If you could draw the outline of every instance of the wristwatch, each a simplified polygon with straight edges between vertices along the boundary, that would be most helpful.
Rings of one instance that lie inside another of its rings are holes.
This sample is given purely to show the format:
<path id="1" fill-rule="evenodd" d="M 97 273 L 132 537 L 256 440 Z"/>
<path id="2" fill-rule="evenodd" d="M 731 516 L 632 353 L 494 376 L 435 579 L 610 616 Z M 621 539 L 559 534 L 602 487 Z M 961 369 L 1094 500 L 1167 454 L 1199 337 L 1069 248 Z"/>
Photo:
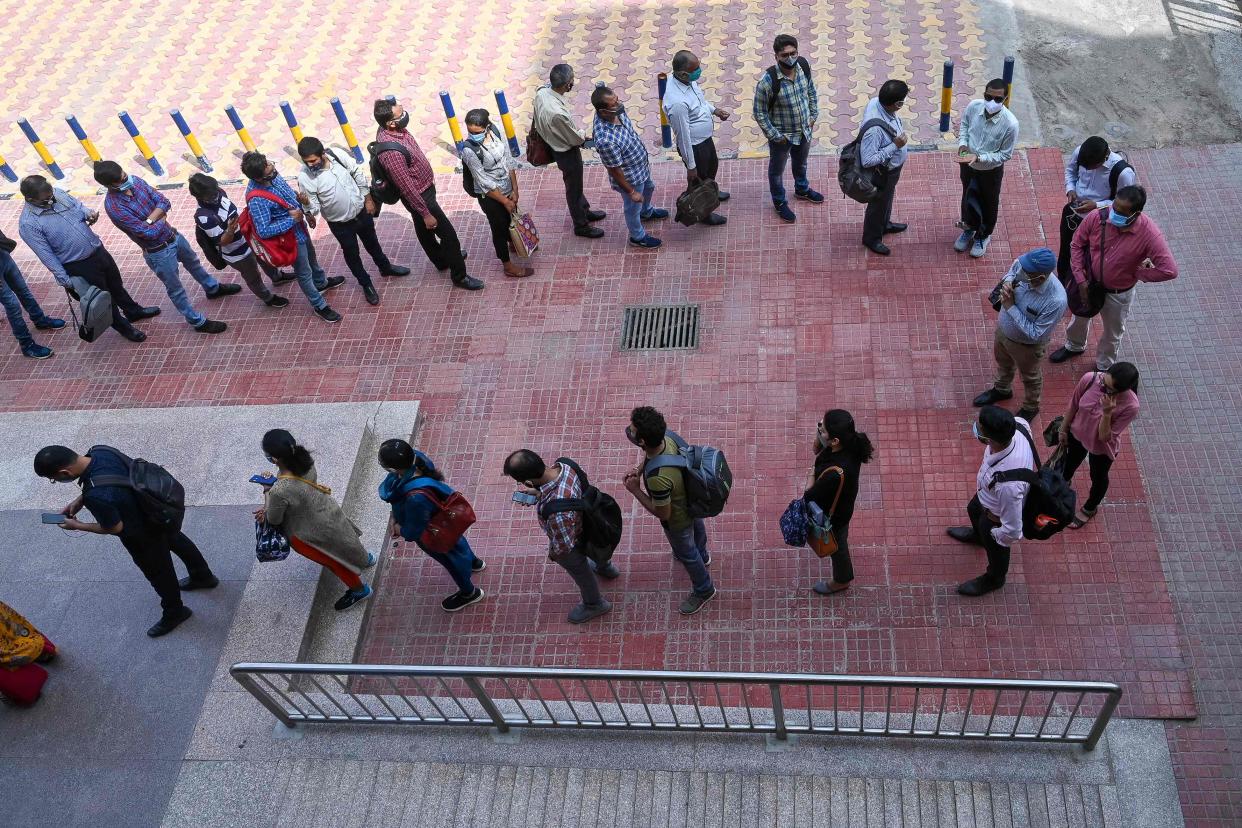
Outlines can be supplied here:
<path id="1" fill-rule="evenodd" d="M 154 224 L 154 223 L 149 217 L 145 219 L 144 218 L 145 223 L 150 226 Z"/>

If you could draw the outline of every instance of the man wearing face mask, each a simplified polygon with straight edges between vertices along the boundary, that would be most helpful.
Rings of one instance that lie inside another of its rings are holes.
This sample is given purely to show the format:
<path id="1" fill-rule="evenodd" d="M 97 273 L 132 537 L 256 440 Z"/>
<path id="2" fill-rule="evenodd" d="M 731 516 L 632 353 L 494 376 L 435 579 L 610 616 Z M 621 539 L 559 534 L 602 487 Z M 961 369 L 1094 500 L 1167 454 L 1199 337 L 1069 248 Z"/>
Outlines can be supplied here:
<path id="1" fill-rule="evenodd" d="M 972 434 L 986 448 L 977 477 L 977 492 L 966 508 L 972 525 L 948 528 L 946 533 L 959 542 L 984 546 L 989 564 L 984 574 L 958 586 L 957 593 L 970 597 L 978 597 L 1004 586 L 1009 567 L 1011 545 L 1022 538 L 1022 507 L 1030 484 L 1018 481 L 997 482 L 992 479 L 997 473 L 1017 469 L 1034 469 L 1034 455 L 1029 436 L 1030 426 L 1026 421 L 995 405 L 987 405 L 980 410 L 978 418 L 972 425 Z"/>
<path id="2" fill-rule="evenodd" d="M 878 255 L 890 255 L 891 249 L 881 241 L 884 235 L 904 232 L 908 224 L 892 222 L 891 216 L 896 187 L 906 160 L 908 137 L 898 113 L 904 105 L 909 89 L 905 82 L 898 80 L 888 80 L 880 88 L 876 97 L 869 102 L 863 113 L 860 128 L 871 122 L 877 121 L 884 125 L 872 126 L 863 133 L 860 149 L 862 166 L 879 172 L 881 176 L 876 182 L 881 194 L 867 205 L 864 218 L 862 240 L 864 246 Z"/>
<path id="3" fill-rule="evenodd" d="M 590 139 L 578 127 L 564 97 L 574 88 L 574 72 L 568 64 L 557 64 L 550 72 L 549 85 L 539 89 L 535 94 L 533 122 L 536 132 L 547 143 L 562 174 L 568 207 L 573 223 L 575 235 L 586 238 L 596 238 L 604 236 L 604 230 L 590 225 L 607 217 L 604 211 L 592 210 L 583 191 L 583 165 L 581 147 Z"/>
<path id="4" fill-rule="evenodd" d="M 1130 308 L 1134 300 L 1138 282 L 1164 282 L 1178 277 L 1178 267 L 1162 233 L 1153 220 L 1143 214 L 1147 197 L 1144 187 L 1134 185 L 1121 188 L 1109 208 L 1095 211 L 1083 219 L 1075 233 L 1071 246 L 1072 285 L 1067 289 L 1079 291 L 1084 303 L 1087 297 L 1089 277 L 1101 283 L 1106 294 L 1104 304 L 1099 313 L 1104 329 L 1096 354 L 1096 368 L 1104 372 L 1115 362 Z M 1084 352 L 1091 322 L 1089 317 L 1074 316 L 1066 331 L 1066 344 L 1049 356 L 1052 363 L 1063 362 Z"/>
<path id="5" fill-rule="evenodd" d="M 673 76 L 666 89 L 663 106 L 676 138 L 677 148 L 686 166 L 688 185 L 693 187 L 701 179 L 716 179 L 719 162 L 713 138 L 714 125 L 713 117 L 726 120 L 732 113 L 708 103 L 698 83 L 702 73 L 699 59 L 691 51 L 683 50 L 675 54 L 672 61 Z M 703 223 L 710 225 L 724 225 L 728 219 L 714 212 Z M 728 201 L 729 193 L 721 190 L 718 196 L 721 202 Z"/>
<path id="6" fill-rule="evenodd" d="M 1134 168 L 1118 153 L 1111 150 L 1106 140 L 1099 136 L 1091 136 L 1070 154 L 1065 167 L 1065 186 L 1067 203 L 1063 209 L 1060 227 L 1060 244 L 1058 260 L 1058 274 L 1063 284 L 1069 284 L 1072 276 L 1070 246 L 1075 231 L 1083 218 L 1096 210 L 1109 207 L 1118 190 L 1138 183 Z"/>
<path id="7" fill-rule="evenodd" d="M 436 270 L 449 270 L 453 286 L 468 290 L 484 289 L 484 283 L 468 274 L 460 241 L 453 225 L 437 201 L 434 174 L 425 155 L 408 129 L 410 116 L 401 104 L 384 99 L 374 101 L 373 113 L 378 125 L 376 142 L 400 145 L 403 151 L 395 149 L 378 152 L 378 159 L 399 192 L 403 203 L 411 214 L 417 238 Z"/>
<path id="8" fill-rule="evenodd" d="M 60 285 L 71 292 L 71 277 L 77 277 L 110 294 L 113 320 L 112 328 L 132 342 L 143 342 L 147 336 L 131 323 L 158 315 L 160 307 L 139 305 L 126 290 L 117 264 L 91 227 L 99 218 L 98 212 L 89 210 L 65 191 L 54 188 L 42 175 L 30 175 L 21 180 L 20 191 L 26 201 L 19 221 L 19 234 Z"/>
<path id="9" fill-rule="evenodd" d="M 184 267 L 203 288 L 209 300 L 240 293 L 240 285 L 220 283 L 207 272 L 186 239 L 167 222 L 166 218 L 171 202 L 139 177 L 126 174 L 117 162 L 105 160 L 94 163 L 94 179 L 108 190 L 104 203 L 105 211 L 114 225 L 133 240 L 143 252 L 143 259 L 161 282 L 174 306 L 197 332 L 209 334 L 221 333 L 227 329 L 226 323 L 209 319 L 193 307 L 179 278 L 179 265 Z"/>
<path id="10" fill-rule="evenodd" d="M 818 117 L 818 97 L 808 61 L 798 55 L 798 42 L 792 35 L 780 34 L 774 40 L 774 52 L 777 62 L 761 76 L 756 86 L 753 105 L 753 116 L 768 140 L 770 156 L 768 171 L 770 193 L 777 213 L 786 222 L 796 222 L 796 216 L 789 207 L 783 183 L 783 174 L 787 161 L 792 158 L 795 198 L 814 204 L 823 203 L 823 195 L 810 188 L 807 172 L 807 164 L 812 142 L 812 133 Z"/>
<path id="11" fill-rule="evenodd" d="M 993 386 L 973 399 L 974 405 L 980 407 L 1013 398 L 1012 385 L 1015 371 L 1020 371 L 1024 387 L 1025 399 L 1017 416 L 1030 422 L 1039 414 L 1042 386 L 1042 363 L 1047 343 L 1067 307 L 1066 293 L 1059 280 L 1049 278 L 1056 265 L 1056 255 L 1047 247 L 1026 252 L 1015 261 L 1001 283 L 1000 307 L 994 339 L 994 356 L 997 367 Z"/>
<path id="12" fill-rule="evenodd" d="M 972 101 L 962 114 L 957 161 L 960 165 L 960 177 L 962 184 L 961 221 L 962 233 L 954 244 L 955 251 L 964 252 L 969 248 L 971 257 L 978 258 L 985 254 L 997 220 L 1004 164 L 1012 157 L 1019 133 L 1018 121 L 1005 105 L 1007 87 L 1003 79 L 992 79 L 986 86 L 983 99 Z"/>
<path id="13" fill-rule="evenodd" d="M 661 240 L 647 233 L 643 225 L 644 221 L 664 219 L 669 215 L 667 210 L 650 206 L 656 185 L 651 178 L 648 152 L 617 96 L 610 88 L 601 85 L 592 92 L 591 101 L 596 113 L 593 130 L 597 154 L 609 174 L 611 187 L 622 195 L 624 216 L 631 246 L 652 249 L 662 246 Z"/>

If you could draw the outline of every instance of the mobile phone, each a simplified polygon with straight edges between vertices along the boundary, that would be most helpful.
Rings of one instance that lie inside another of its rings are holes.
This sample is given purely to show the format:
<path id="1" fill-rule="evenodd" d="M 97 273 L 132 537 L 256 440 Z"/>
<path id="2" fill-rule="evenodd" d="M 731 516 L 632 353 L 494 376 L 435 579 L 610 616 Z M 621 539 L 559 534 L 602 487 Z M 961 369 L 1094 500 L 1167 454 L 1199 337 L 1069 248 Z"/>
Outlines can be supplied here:
<path id="1" fill-rule="evenodd" d="M 42 524 L 57 525 L 63 524 L 67 519 L 66 515 L 59 513 L 41 513 Z"/>
<path id="2" fill-rule="evenodd" d="M 255 474 L 249 478 L 249 482 L 269 486 L 274 485 L 277 479 L 274 475 Z"/>
<path id="3" fill-rule="evenodd" d="M 520 491 L 515 491 L 512 498 L 513 502 L 527 506 L 536 504 L 538 500 L 537 496 L 528 494 Z"/>

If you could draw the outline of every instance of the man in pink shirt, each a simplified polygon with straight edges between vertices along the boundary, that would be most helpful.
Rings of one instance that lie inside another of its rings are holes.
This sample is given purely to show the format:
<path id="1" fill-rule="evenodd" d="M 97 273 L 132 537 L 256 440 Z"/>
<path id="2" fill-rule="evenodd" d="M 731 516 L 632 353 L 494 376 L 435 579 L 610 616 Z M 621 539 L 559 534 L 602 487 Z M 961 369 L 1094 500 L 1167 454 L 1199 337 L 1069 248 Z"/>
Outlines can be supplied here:
<path id="1" fill-rule="evenodd" d="M 1072 283 L 1066 286 L 1068 292 L 1077 290 L 1085 303 L 1089 281 L 1100 281 L 1107 295 L 1100 314 L 1104 329 L 1097 351 L 1096 364 L 1098 370 L 1105 371 L 1116 361 L 1117 351 L 1124 332 L 1126 318 L 1134 300 L 1137 282 L 1161 282 L 1177 278 L 1178 269 L 1163 235 L 1153 220 L 1143 214 L 1147 194 L 1142 186 L 1134 185 L 1119 189 L 1111 206 L 1094 212 L 1084 218 L 1075 233 L 1071 245 Z M 1067 329 L 1066 344 L 1049 356 L 1052 363 L 1063 362 L 1085 352 L 1091 318 L 1074 316 Z"/>

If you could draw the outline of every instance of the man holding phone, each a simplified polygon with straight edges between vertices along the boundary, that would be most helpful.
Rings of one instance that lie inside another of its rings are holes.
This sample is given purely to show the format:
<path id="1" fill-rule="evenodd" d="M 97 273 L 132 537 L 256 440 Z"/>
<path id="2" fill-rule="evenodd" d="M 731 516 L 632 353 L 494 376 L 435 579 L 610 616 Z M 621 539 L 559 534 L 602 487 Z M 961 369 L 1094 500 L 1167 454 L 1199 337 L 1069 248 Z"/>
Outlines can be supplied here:
<path id="1" fill-rule="evenodd" d="M 962 114 L 957 158 L 962 186 L 961 220 L 959 225 L 963 231 L 954 245 L 956 252 L 965 252 L 969 247 L 973 259 L 985 255 L 998 215 L 1004 165 L 1013 155 L 1019 132 L 1018 120 L 1006 107 L 1007 85 L 1003 79 L 992 79 L 986 86 L 983 99 L 972 101 Z"/>

